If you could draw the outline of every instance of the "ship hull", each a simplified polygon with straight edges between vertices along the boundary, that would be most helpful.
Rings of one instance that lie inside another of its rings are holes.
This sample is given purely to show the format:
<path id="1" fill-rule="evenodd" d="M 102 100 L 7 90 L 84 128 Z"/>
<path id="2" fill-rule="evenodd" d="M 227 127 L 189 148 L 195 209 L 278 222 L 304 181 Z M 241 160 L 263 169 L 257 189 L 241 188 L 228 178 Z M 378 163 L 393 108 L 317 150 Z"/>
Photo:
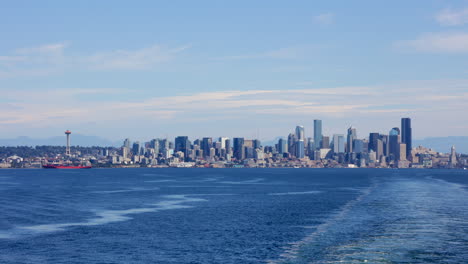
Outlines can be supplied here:
<path id="1" fill-rule="evenodd" d="M 43 165 L 42 167 L 46 169 L 88 169 L 93 168 L 90 166 L 86 166 L 78 165 L 80 166 L 66 165 L 52 165 L 48 164 L 50 165 Z"/>

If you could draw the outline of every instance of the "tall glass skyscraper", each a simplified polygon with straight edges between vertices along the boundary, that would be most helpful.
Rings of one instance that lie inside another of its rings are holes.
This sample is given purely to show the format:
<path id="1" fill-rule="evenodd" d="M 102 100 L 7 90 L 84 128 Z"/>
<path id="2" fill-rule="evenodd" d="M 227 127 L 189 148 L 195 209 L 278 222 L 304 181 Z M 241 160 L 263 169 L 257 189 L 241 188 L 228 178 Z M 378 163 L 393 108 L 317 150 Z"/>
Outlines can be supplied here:
<path id="1" fill-rule="evenodd" d="M 411 157 L 412 143 L 412 138 L 411 119 L 409 118 L 402 118 L 401 121 L 401 142 L 405 144 L 406 144 L 406 157 L 409 158 Z"/>
<path id="2" fill-rule="evenodd" d="M 302 140 L 305 141 L 305 134 L 304 127 L 302 126 L 296 126 L 296 136 L 298 140 Z"/>
<path id="3" fill-rule="evenodd" d="M 244 138 L 234 138 L 233 141 L 233 151 L 234 157 L 238 160 L 242 160 L 245 158 L 244 147 Z"/>
<path id="4" fill-rule="evenodd" d="M 320 149 L 322 146 L 322 120 L 314 120 L 314 139 L 315 147 L 316 149 Z"/>
<path id="5" fill-rule="evenodd" d="M 357 133 L 355 128 L 351 127 L 349 127 L 347 133 L 347 152 L 350 153 L 354 152 L 353 147 L 353 142 L 356 138 L 357 140 Z"/>

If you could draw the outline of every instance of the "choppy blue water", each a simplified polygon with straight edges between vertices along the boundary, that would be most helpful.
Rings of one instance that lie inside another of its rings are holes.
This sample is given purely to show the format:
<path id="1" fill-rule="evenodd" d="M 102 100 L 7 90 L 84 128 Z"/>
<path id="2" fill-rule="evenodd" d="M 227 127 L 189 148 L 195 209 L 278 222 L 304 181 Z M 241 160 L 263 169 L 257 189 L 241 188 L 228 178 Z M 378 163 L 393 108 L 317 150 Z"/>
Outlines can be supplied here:
<path id="1" fill-rule="evenodd" d="M 0 263 L 364 263 L 467 263 L 468 257 L 468 172 L 460 170 L 307 169 L 92 169 L 88 170 L 0 170 Z"/>

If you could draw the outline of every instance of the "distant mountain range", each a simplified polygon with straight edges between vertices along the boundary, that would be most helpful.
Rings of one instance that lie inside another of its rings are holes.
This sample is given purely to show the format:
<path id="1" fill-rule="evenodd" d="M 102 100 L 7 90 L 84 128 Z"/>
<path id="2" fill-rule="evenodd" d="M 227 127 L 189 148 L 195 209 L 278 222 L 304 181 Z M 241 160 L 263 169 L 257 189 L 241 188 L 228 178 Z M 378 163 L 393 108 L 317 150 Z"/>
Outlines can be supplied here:
<path id="1" fill-rule="evenodd" d="M 448 153 L 452 145 L 455 146 L 458 153 L 468 153 L 468 136 L 452 136 L 448 137 L 434 137 L 416 140 L 413 140 L 413 147 L 422 146 L 436 150 L 436 151 Z M 22 136 L 11 139 L 0 139 L 0 146 L 31 146 L 42 145 L 65 146 L 65 136 L 59 136 L 48 138 L 38 139 Z M 96 136 L 89 136 L 77 134 L 74 134 L 72 138 L 72 145 L 75 146 L 115 146 L 113 147 L 121 146 L 122 141 L 112 141 Z M 277 137 L 276 139 L 268 141 L 262 141 L 263 145 L 275 145 L 281 137 Z"/>

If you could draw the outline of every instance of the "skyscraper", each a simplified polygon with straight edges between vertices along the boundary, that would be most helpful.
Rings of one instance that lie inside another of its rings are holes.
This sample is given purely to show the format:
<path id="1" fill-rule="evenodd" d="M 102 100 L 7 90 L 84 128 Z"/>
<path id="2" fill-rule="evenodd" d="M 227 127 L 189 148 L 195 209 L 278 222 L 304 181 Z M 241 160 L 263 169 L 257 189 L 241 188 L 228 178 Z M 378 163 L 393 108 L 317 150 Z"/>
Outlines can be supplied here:
<path id="1" fill-rule="evenodd" d="M 295 134 L 297 139 L 300 140 L 306 141 L 305 140 L 305 134 L 304 127 L 302 126 L 296 126 L 296 130 Z"/>
<path id="2" fill-rule="evenodd" d="M 368 147 L 369 153 L 372 149 L 372 151 L 376 152 L 377 148 L 377 142 L 380 136 L 379 137 L 379 133 L 370 133 L 369 136 L 369 142 Z"/>
<path id="3" fill-rule="evenodd" d="M 295 144 L 296 146 L 296 151 L 295 156 L 298 158 L 304 158 L 305 156 L 305 149 L 304 140 L 297 140 Z"/>
<path id="4" fill-rule="evenodd" d="M 348 153 L 350 153 L 354 152 L 353 147 L 353 141 L 358 138 L 357 137 L 356 129 L 352 127 L 349 127 L 347 133 L 347 148 L 346 148 Z"/>
<path id="5" fill-rule="evenodd" d="M 280 138 L 278 142 L 278 151 L 280 154 L 287 153 L 288 151 L 288 145 L 286 140 L 282 138 Z"/>
<path id="6" fill-rule="evenodd" d="M 320 147 L 317 148 L 321 149 L 319 148 L 323 148 L 325 149 L 330 148 L 330 140 L 329 136 L 324 136 L 323 135 L 322 140 Z"/>
<path id="7" fill-rule="evenodd" d="M 333 137 L 333 152 L 336 153 L 343 153 L 345 152 L 344 135 L 342 134 L 334 134 Z"/>
<path id="8" fill-rule="evenodd" d="M 234 157 L 238 160 L 243 160 L 245 156 L 244 151 L 244 138 L 234 138 L 233 141 L 233 151 Z"/>
<path id="9" fill-rule="evenodd" d="M 184 159 L 187 160 L 188 158 L 189 151 L 190 147 L 190 142 L 187 136 L 179 136 L 175 138 L 175 152 L 176 152 L 180 151 L 184 153 Z"/>
<path id="10" fill-rule="evenodd" d="M 316 149 L 320 149 L 322 146 L 322 120 L 314 120 L 314 141 Z"/>
<path id="11" fill-rule="evenodd" d="M 296 144 L 297 138 L 295 134 L 291 133 L 288 136 L 288 151 L 291 155 L 295 156 L 296 154 Z"/>
<path id="12" fill-rule="evenodd" d="M 412 143 L 412 136 L 411 119 L 409 118 L 402 118 L 401 121 L 401 142 L 405 144 L 406 144 L 406 157 L 411 157 Z"/>
<path id="13" fill-rule="evenodd" d="M 210 155 L 210 150 L 213 144 L 212 143 L 212 138 L 208 137 L 204 137 L 206 138 L 203 138 L 201 144 L 201 148 L 203 151 L 204 156 L 207 157 Z"/>
<path id="14" fill-rule="evenodd" d="M 449 163 L 451 167 L 455 167 L 457 164 L 457 160 L 455 146 L 452 146 L 451 148 L 451 152 L 449 158 Z"/>
<path id="15" fill-rule="evenodd" d="M 398 158 L 400 155 L 400 149 L 399 151 L 400 145 L 400 132 L 399 128 L 395 127 L 396 128 L 392 128 L 389 133 L 389 156 L 391 160 L 398 160 Z"/>

